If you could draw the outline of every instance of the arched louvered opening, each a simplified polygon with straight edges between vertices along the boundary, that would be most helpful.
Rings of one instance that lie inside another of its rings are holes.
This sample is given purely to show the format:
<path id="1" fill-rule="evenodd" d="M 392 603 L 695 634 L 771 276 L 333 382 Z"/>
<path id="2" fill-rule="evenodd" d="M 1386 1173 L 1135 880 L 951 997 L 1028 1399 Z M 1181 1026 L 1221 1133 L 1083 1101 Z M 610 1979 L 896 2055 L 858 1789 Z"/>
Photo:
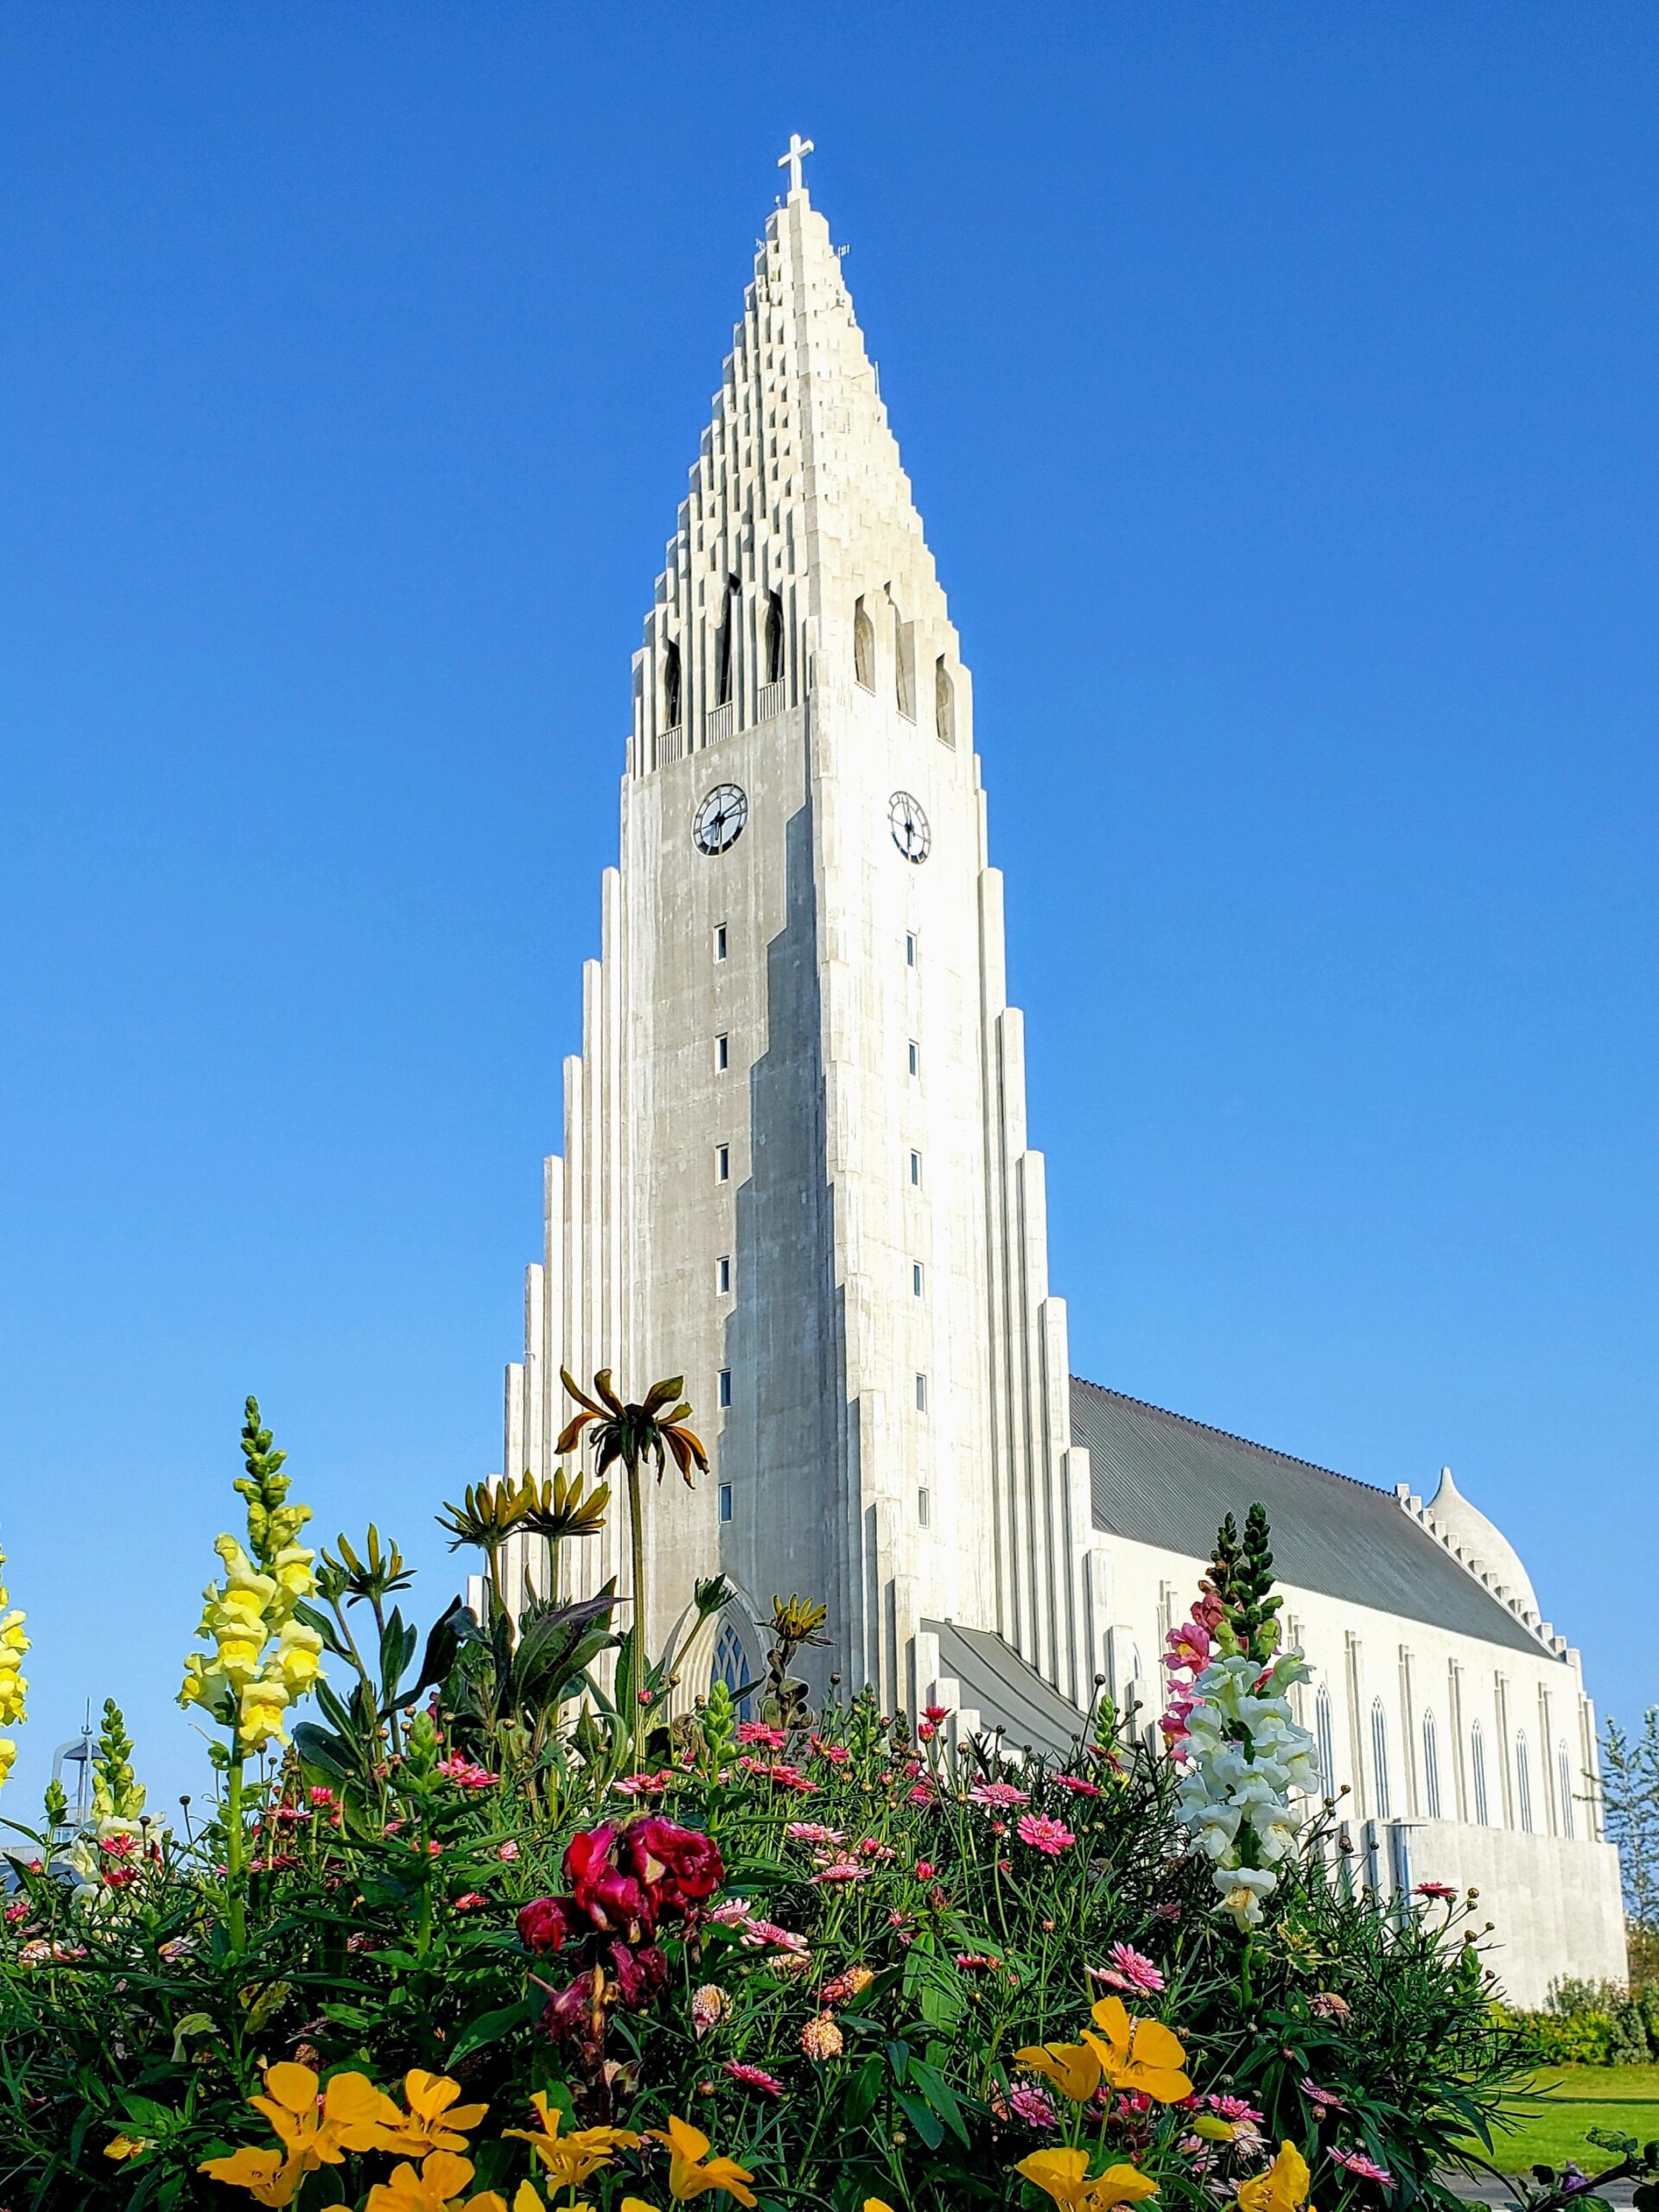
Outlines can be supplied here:
<path id="1" fill-rule="evenodd" d="M 910 633 L 894 602 L 893 608 L 895 702 L 900 713 L 912 719 L 914 715 L 913 694 L 910 664 Z"/>
<path id="2" fill-rule="evenodd" d="M 954 683 L 944 655 L 939 655 L 936 661 L 935 681 L 935 714 L 937 735 L 941 742 L 954 747 L 956 741 Z"/>
<path id="3" fill-rule="evenodd" d="M 1433 1710 L 1425 1710 L 1421 1723 L 1422 1754 L 1426 1812 L 1430 1819 L 1438 1819 L 1443 1816 L 1439 1765 L 1437 1726 Z"/>
<path id="4" fill-rule="evenodd" d="M 741 582 L 735 575 L 729 577 L 715 642 L 715 706 L 725 705 L 732 700 L 734 687 L 739 616 L 741 607 Z"/>
<path id="5" fill-rule="evenodd" d="M 874 630 L 861 594 L 855 602 L 854 619 L 854 656 L 855 681 L 862 687 L 871 691 L 874 690 Z"/>
<path id="6" fill-rule="evenodd" d="M 683 680 L 681 654 L 677 642 L 670 639 L 665 646 L 663 659 L 662 727 L 665 732 L 679 728 L 683 718 Z"/>
<path id="7" fill-rule="evenodd" d="M 1373 1700 L 1370 1715 L 1372 1759 L 1376 1815 L 1385 1821 L 1391 1816 L 1391 1806 L 1386 1716 L 1382 1700 L 1379 1697 Z"/>
<path id="8" fill-rule="evenodd" d="M 766 681 L 770 683 L 783 681 L 785 669 L 785 628 L 782 601 L 779 593 L 773 589 L 768 595 L 765 630 L 765 652 Z"/>

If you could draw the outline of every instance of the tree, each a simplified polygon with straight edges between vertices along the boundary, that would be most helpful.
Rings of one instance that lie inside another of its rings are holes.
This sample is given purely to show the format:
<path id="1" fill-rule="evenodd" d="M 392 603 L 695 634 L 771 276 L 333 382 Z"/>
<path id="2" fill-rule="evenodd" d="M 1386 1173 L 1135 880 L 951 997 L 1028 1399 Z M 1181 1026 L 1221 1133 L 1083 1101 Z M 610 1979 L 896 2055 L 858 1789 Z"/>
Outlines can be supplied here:
<path id="1" fill-rule="evenodd" d="M 1659 1949 L 1659 1707 L 1650 1707 L 1644 1715 L 1641 1733 L 1632 1739 L 1609 1715 L 1602 1739 L 1602 1789 L 1606 1835 L 1618 1848 L 1633 1961 Z"/>

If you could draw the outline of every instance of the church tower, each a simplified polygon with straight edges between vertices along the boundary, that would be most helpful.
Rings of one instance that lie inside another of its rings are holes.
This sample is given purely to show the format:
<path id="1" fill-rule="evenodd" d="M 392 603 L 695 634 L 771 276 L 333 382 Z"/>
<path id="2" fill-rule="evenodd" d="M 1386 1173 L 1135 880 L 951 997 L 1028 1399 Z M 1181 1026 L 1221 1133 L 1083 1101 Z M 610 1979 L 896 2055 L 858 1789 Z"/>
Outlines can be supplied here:
<path id="1" fill-rule="evenodd" d="M 796 140 L 787 199 L 770 219 L 632 669 L 632 727 L 621 789 L 620 866 L 603 876 L 601 957 L 585 966 L 582 1055 L 565 1063 L 563 1156 L 547 1161 L 544 1257 L 528 1271 L 525 1358 L 508 1370 L 505 1465 L 545 1472 L 567 1411 L 557 1374 L 612 1367 L 626 1395 L 679 1372 L 714 1465 L 692 1492 L 671 1475 L 649 1498 L 645 1605 L 650 1643 L 659 1648 L 702 1576 L 723 1572 L 739 1599 L 687 1667 L 689 1694 L 716 1672 L 758 1674 L 774 1592 L 824 1600 L 831 1643 L 819 1666 L 893 1702 L 959 1704 L 963 1642 L 1058 1707 L 1085 1707 L 1102 1637 L 1090 1617 L 1089 1458 L 1071 1444 L 1065 1307 L 1048 1294 L 1044 1163 L 1027 1146 L 1021 1016 L 1006 1001 L 1001 877 L 990 865 L 969 680 L 830 234 L 802 180 Z M 583 1587 L 628 1573 L 626 1533 L 617 1515 L 578 1563 Z"/>

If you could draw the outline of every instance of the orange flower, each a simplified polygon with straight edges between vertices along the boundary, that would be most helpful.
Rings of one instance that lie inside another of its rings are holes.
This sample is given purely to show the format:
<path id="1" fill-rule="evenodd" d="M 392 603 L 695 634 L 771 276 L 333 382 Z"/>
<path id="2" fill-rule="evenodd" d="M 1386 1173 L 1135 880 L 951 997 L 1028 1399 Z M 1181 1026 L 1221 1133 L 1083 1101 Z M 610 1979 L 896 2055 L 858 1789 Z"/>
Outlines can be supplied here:
<path id="1" fill-rule="evenodd" d="M 493 2190 L 461 2201 L 461 2193 L 471 2180 L 475 2170 L 471 2161 L 448 2152 L 434 2152 L 425 2158 L 419 2171 L 407 2162 L 397 2165 L 389 2182 L 374 2185 L 368 2195 L 366 2212 L 508 2212 L 504 2198 Z"/>
<path id="2" fill-rule="evenodd" d="M 1114 2164 L 1093 2180 L 1088 2178 L 1089 2153 L 1082 2148 L 1058 2148 L 1034 2152 L 1014 2168 L 1067 2212 L 1114 2212 L 1114 2208 L 1132 2204 L 1158 2195 L 1157 2184 L 1130 2164 Z"/>
<path id="3" fill-rule="evenodd" d="M 278 2208 L 289 2206 L 296 2193 L 305 2169 L 298 2158 L 287 2158 L 280 2151 L 245 2147 L 234 2153 L 203 2161 L 199 2170 L 216 2180 L 247 2191 L 262 2206 Z"/>
<path id="4" fill-rule="evenodd" d="M 1102 2036 L 1084 2031 L 1084 2041 L 1096 2052 L 1103 2076 L 1119 2091 L 1135 2091 L 1166 2105 L 1177 2102 L 1192 2094 L 1192 2084 L 1184 2070 L 1185 2050 L 1172 2030 L 1154 2020 L 1131 2018 L 1119 1996 L 1111 1996 L 1095 2004 L 1090 2013 Z"/>
<path id="5" fill-rule="evenodd" d="M 453 2079 L 416 2069 L 406 2074 L 404 2088 L 408 2113 L 398 2116 L 377 2147 L 421 2156 L 430 2151 L 462 2152 L 467 2148 L 467 2134 L 477 2126 L 488 2110 L 487 2103 L 457 2106 L 460 2087 Z"/>
<path id="6" fill-rule="evenodd" d="M 677 2202 L 690 2201 L 712 2190 L 725 2190 L 746 2208 L 753 2208 L 758 2201 L 749 2186 L 753 2173 L 728 2158 L 708 2158 L 711 2139 L 683 2120 L 671 2116 L 666 2129 L 647 2131 L 671 2149 L 670 2192 Z"/>
<path id="7" fill-rule="evenodd" d="M 1087 2034 L 1080 2044 L 1054 2044 L 1021 2048 L 1014 2054 L 1019 2063 L 1053 2082 L 1071 2101 L 1081 2104 L 1088 2100 L 1099 2086 L 1103 2072 L 1101 2050 L 1096 2039 Z"/>
<path id="8" fill-rule="evenodd" d="M 541 2125 L 537 2132 L 507 2128 L 503 2135 L 529 2142 L 558 2186 L 575 2188 L 586 2181 L 597 2169 L 609 2162 L 618 2150 L 636 2148 L 643 2139 L 639 2133 L 603 2125 L 561 2135 L 564 2113 L 551 2105 L 544 2092 L 536 2092 L 531 2100 Z"/>
<path id="9" fill-rule="evenodd" d="M 316 2071 L 296 2063 L 279 2063 L 265 2069 L 265 2094 L 249 2099 L 251 2107 L 264 2114 L 302 2175 L 322 2164 L 339 2164 L 346 2153 L 382 2147 L 387 2129 L 397 2126 L 402 2118 L 394 2104 L 359 2072 L 335 2075 L 321 2091 Z"/>

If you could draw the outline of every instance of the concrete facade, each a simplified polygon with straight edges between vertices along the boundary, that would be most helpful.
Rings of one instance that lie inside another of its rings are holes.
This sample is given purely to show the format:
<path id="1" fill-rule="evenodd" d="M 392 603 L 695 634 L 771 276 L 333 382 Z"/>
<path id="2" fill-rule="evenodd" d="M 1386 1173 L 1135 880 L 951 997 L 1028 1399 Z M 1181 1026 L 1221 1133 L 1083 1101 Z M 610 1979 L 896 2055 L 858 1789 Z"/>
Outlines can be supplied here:
<path id="1" fill-rule="evenodd" d="M 1001 877 L 991 866 L 971 686 L 826 225 L 798 184 L 771 219 L 634 663 L 618 866 L 603 876 L 600 956 L 584 968 L 582 1052 L 565 1062 L 563 1154 L 546 1161 L 544 1251 L 526 1278 L 524 1357 L 507 1370 L 505 1465 L 544 1473 L 567 1409 L 557 1374 L 611 1367 L 626 1396 L 681 1372 L 714 1467 L 693 1491 L 671 1478 L 652 1495 L 644 1615 L 658 1647 L 689 1603 L 694 1578 L 723 1572 L 738 1597 L 686 1662 L 687 1689 L 759 1673 L 774 1592 L 826 1601 L 831 1641 L 815 1672 L 875 1685 L 884 1703 L 940 1701 L 1051 1744 L 1063 1739 L 1102 1675 L 1155 1712 L 1161 1636 L 1191 1604 L 1202 1555 L 1130 1541 L 1094 1525 L 1089 1452 L 1074 1438 L 1064 1304 L 1048 1294 L 1044 1163 L 1027 1144 L 1021 1017 L 1006 1001 Z M 1370 1821 L 1389 1831 L 1380 1876 L 1481 1884 L 1517 1995 L 1539 1998 L 1554 1974 L 1622 1974 L 1617 1875 L 1594 1804 L 1594 1722 L 1573 1654 L 1541 1625 L 1520 1561 L 1468 1502 L 1446 1491 L 1435 1535 L 1531 1626 L 1522 1650 L 1295 1587 L 1287 1602 L 1317 1669 L 1334 1789 L 1346 1785 L 1362 1859 Z M 601 1540 L 566 1552 L 583 1592 L 612 1576 L 629 1597 L 626 1530 L 618 1513 Z"/>

